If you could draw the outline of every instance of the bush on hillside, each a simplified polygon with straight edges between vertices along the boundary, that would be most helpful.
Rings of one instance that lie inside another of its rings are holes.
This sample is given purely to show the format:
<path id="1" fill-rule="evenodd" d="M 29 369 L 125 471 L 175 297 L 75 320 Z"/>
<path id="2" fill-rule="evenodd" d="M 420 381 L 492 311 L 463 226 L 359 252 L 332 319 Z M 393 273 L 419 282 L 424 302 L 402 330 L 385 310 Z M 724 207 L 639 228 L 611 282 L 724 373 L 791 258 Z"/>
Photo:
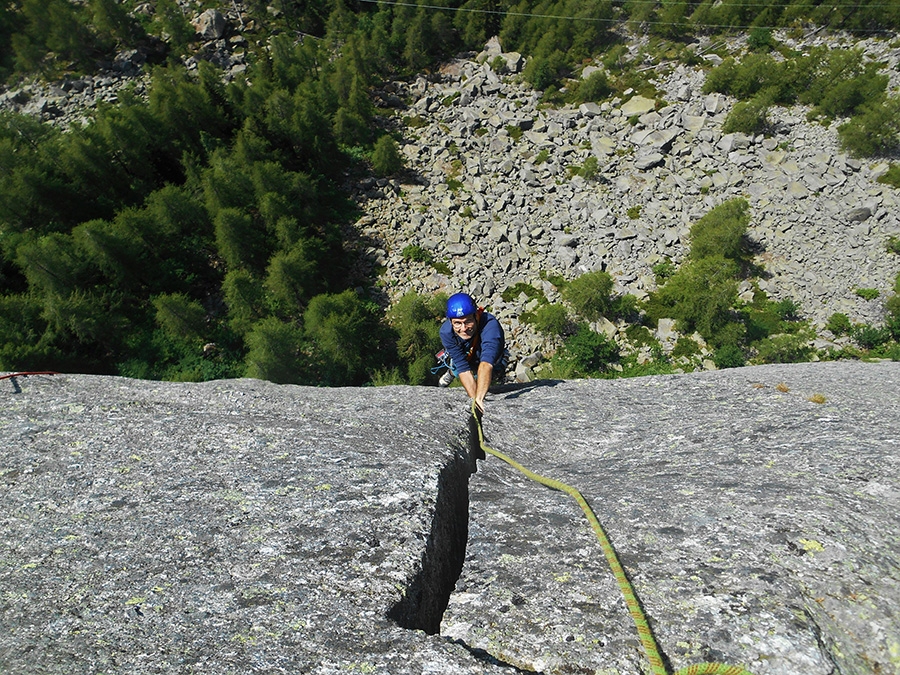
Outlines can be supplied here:
<path id="1" fill-rule="evenodd" d="M 563 346 L 554 357 L 553 361 L 554 369 L 563 376 L 591 377 L 600 375 L 608 370 L 611 365 L 619 360 L 619 349 L 616 343 L 602 334 L 592 331 L 587 324 L 581 324 L 573 335 L 566 340 Z"/>
<path id="2" fill-rule="evenodd" d="M 763 133 L 768 125 L 769 97 L 763 93 L 758 95 L 749 101 L 741 101 L 735 104 L 734 108 L 728 113 L 722 128 L 723 133 L 742 133 L 750 136 L 754 136 Z"/>
<path id="3" fill-rule="evenodd" d="M 435 355 L 441 347 L 439 332 L 446 301 L 446 295 L 439 295 L 429 298 L 410 291 L 398 300 L 388 313 L 388 321 L 396 335 L 395 341 L 397 353 L 402 363 L 406 364 L 405 382 L 415 385 L 426 384 L 429 380 L 433 380 L 429 369 L 435 365 Z"/>
<path id="4" fill-rule="evenodd" d="M 404 164 L 403 159 L 396 142 L 388 135 L 386 134 L 379 137 L 378 141 L 376 142 L 372 157 L 372 164 L 374 172 L 379 176 L 390 176 L 396 174 L 402 169 Z"/>
<path id="5" fill-rule="evenodd" d="M 808 361 L 810 357 L 815 351 L 814 347 L 810 344 L 811 336 L 805 332 L 794 334 L 781 334 L 773 335 L 760 341 L 756 344 L 757 354 L 753 362 L 760 363 L 796 363 Z"/>
<path id="6" fill-rule="evenodd" d="M 713 357 L 713 361 L 717 368 L 721 369 L 741 367 L 746 366 L 746 359 L 743 351 L 738 345 L 732 344 L 725 344 L 715 351 Z"/>
<path id="7" fill-rule="evenodd" d="M 752 256 L 750 241 L 747 236 L 747 229 L 750 219 L 748 202 L 743 199 L 733 199 L 716 206 L 692 225 L 690 231 L 690 248 L 689 259 L 698 260 L 711 257 L 723 257 L 736 263 L 743 268 L 747 266 Z"/>
<path id="8" fill-rule="evenodd" d="M 843 313 L 833 313 L 827 321 L 826 328 L 836 336 L 843 335 L 849 333 L 852 328 L 852 324 L 848 316 Z"/>
<path id="9" fill-rule="evenodd" d="M 860 114 L 838 128 L 838 134 L 842 148 L 853 156 L 862 157 L 888 154 L 900 148 L 900 98 L 889 98 L 882 102 L 867 103 L 860 106 Z"/>
<path id="10" fill-rule="evenodd" d="M 579 84 L 577 91 L 577 95 L 580 101 L 585 102 L 594 102 L 603 100 L 607 98 L 612 94 L 613 90 L 609 83 L 608 78 L 605 72 L 601 70 L 598 70 L 593 72 Z"/>
<path id="11" fill-rule="evenodd" d="M 249 349 L 246 359 L 246 377 L 268 380 L 279 384 L 298 383 L 302 381 L 300 350 L 303 338 L 301 330 L 294 325 L 272 316 L 266 318 L 254 325 L 246 339 Z"/>
<path id="12" fill-rule="evenodd" d="M 735 321 L 736 314 L 733 308 L 737 300 L 739 268 L 733 261 L 721 256 L 711 256 L 685 262 L 663 286 L 650 296 L 646 308 L 648 316 L 653 320 L 668 317 L 676 319 L 679 332 L 688 334 L 698 331 L 707 341 L 717 344 L 724 340 L 719 335 L 725 327 Z"/>
<path id="13" fill-rule="evenodd" d="M 611 276 L 605 271 L 597 271 L 584 274 L 569 282 L 562 291 L 563 298 L 570 303 L 577 314 L 588 321 L 596 321 L 605 316 L 610 315 L 613 304 L 612 297 L 613 281 Z"/>
<path id="14" fill-rule="evenodd" d="M 562 335 L 568 331 L 570 323 L 565 307 L 559 304 L 546 304 L 537 308 L 534 313 L 534 317 L 532 323 L 537 331 L 549 336 L 558 336 Z"/>

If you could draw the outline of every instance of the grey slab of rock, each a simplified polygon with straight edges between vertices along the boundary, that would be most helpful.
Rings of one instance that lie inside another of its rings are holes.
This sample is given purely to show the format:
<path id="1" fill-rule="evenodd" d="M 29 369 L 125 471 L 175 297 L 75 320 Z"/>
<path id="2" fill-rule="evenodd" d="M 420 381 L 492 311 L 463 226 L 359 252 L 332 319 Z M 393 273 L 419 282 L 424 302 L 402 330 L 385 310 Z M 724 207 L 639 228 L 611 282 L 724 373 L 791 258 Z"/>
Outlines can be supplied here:
<path id="1" fill-rule="evenodd" d="M 655 107 L 655 101 L 639 95 L 635 95 L 620 107 L 622 112 L 625 116 L 642 115 L 653 110 Z"/>
<path id="2" fill-rule="evenodd" d="M 609 381 L 537 382 L 488 399 L 485 427 L 488 443 L 534 471 L 576 486 L 593 506 L 630 577 L 672 671 L 696 662 L 719 661 L 746 667 L 755 675 L 822 675 L 894 672 L 900 632 L 900 533 L 896 514 L 900 508 L 900 363 L 839 362 L 746 368 L 689 375 Z M 573 499 L 532 482 L 498 459 L 489 456 L 470 481 L 471 519 L 466 564 L 443 620 L 443 634 L 494 654 L 506 662 L 548 673 L 646 673 L 644 657 L 623 601 L 592 532 Z"/>
<path id="3" fill-rule="evenodd" d="M 400 626 L 388 614 L 409 625 L 424 619 L 436 629 L 441 607 L 430 606 L 436 578 L 448 583 L 445 568 L 463 560 L 468 462 L 464 437 L 464 396 L 421 388 L 341 389 L 303 388 L 245 380 L 190 384 L 155 383 L 103 377 L 62 375 L 0 381 L 0 428 L 3 434 L 0 469 L 0 673 L 333 673 L 356 669 L 373 673 L 499 673 L 511 670 L 482 662 L 461 645 Z"/>
<path id="4" fill-rule="evenodd" d="M 642 171 L 648 170 L 661 165 L 665 162 L 665 156 L 658 152 L 652 152 L 645 154 L 636 156 L 634 162 L 635 168 Z"/>
<path id="5" fill-rule="evenodd" d="M 473 477 L 465 439 L 466 398 L 461 390 L 404 387 L 328 389 L 277 385 L 248 380 L 179 384 L 61 374 L 0 381 L 3 489 L 0 493 L 0 671 L 14 673 L 128 672 L 451 673 L 569 672 L 643 673 L 644 661 L 633 625 L 592 533 L 572 499 L 532 483 L 491 456 Z M 490 395 L 485 426 L 489 442 L 534 470 L 572 483 L 591 501 L 636 588 L 666 659 L 676 668 L 708 659 L 744 664 L 756 675 L 890 672 L 900 629 L 900 572 L 896 515 L 900 500 L 897 442 L 900 432 L 900 363 L 841 362 L 757 367 L 690 375 L 607 381 L 537 381 Z"/>

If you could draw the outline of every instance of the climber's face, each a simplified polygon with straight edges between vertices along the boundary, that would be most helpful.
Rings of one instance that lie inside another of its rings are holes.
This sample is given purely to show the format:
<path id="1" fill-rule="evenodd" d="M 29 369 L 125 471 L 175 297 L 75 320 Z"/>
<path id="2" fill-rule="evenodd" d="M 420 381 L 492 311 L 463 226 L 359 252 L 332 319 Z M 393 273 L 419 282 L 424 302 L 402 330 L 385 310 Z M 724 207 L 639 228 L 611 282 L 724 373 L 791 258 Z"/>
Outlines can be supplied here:
<path id="1" fill-rule="evenodd" d="M 451 319 L 451 324 L 454 331 L 457 336 L 464 340 L 469 340 L 474 336 L 476 320 L 474 314 L 470 314 L 463 317 Z"/>

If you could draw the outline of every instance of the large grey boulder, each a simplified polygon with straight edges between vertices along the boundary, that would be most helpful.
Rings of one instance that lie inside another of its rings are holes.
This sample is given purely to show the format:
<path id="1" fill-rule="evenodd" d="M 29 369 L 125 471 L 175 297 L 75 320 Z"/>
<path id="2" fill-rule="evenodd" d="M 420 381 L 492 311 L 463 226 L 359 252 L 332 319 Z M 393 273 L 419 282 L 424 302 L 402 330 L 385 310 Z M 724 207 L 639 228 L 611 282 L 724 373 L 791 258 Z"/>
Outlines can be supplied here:
<path id="1" fill-rule="evenodd" d="M 645 658 L 622 598 L 591 530 L 572 498 L 533 483 L 491 455 L 474 469 L 466 434 L 467 400 L 461 389 L 399 387 L 330 389 L 276 385 L 248 380 L 177 384 L 88 376 L 59 375 L 0 380 L 0 590 L 0 673 L 268 672 L 307 673 L 645 673 Z M 488 398 L 485 426 L 488 443 L 534 470 L 576 486 L 594 507 L 636 589 L 671 671 L 699 661 L 719 661 L 746 666 L 755 675 L 895 674 L 900 630 L 900 566 L 898 558 L 900 363 L 838 362 L 772 366 L 614 381 L 539 381 L 507 388 Z"/>

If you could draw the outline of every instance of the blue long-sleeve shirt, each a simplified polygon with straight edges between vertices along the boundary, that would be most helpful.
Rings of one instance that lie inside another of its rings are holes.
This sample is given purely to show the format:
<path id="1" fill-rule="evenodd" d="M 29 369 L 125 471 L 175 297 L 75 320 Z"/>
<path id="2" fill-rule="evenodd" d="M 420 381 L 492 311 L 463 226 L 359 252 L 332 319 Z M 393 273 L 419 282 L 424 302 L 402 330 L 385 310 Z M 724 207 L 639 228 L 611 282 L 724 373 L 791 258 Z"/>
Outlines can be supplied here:
<path id="1" fill-rule="evenodd" d="M 440 331 L 440 335 L 442 343 L 452 359 L 454 365 L 460 373 L 468 371 L 481 362 L 496 364 L 504 354 L 505 342 L 504 332 L 498 320 L 491 314 L 487 312 L 482 312 L 477 332 L 478 342 L 470 362 L 466 357 L 471 347 L 472 340 L 462 340 L 453 330 L 449 319 L 442 324 Z"/>

